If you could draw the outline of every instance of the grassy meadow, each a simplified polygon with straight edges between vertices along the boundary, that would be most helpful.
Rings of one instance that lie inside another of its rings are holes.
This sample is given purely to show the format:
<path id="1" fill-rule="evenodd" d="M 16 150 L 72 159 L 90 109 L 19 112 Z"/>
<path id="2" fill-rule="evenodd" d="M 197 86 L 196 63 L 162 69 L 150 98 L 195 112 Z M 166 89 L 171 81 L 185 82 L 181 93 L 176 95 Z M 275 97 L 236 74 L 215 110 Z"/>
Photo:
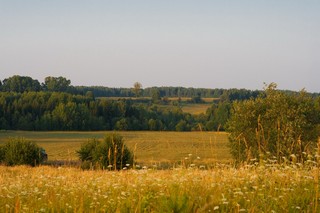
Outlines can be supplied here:
<path id="1" fill-rule="evenodd" d="M 200 104 L 186 104 L 181 107 L 183 112 L 192 114 L 193 115 L 197 115 L 202 113 L 206 113 L 207 109 L 210 107 L 211 107 L 212 104 L 204 103 Z"/>
<path id="2" fill-rule="evenodd" d="M 45 166 L 31 168 L 26 166 L 8 167 L 0 166 L 0 212 L 318 212 L 319 191 L 319 170 L 315 168 L 305 169 L 292 166 L 282 167 L 245 167 L 238 169 L 226 166 L 216 167 L 208 170 L 194 169 L 152 170 L 129 170 L 116 172 L 112 171 L 84 171 L 75 168 L 61 167 L 57 168 Z"/>
<path id="3" fill-rule="evenodd" d="M 231 157 L 229 153 L 227 134 L 222 132 L 162 132 L 140 131 L 123 131 L 125 132 L 117 132 L 124 137 L 124 142 L 135 155 L 137 163 L 148 166 L 154 166 L 165 167 L 184 164 L 208 164 L 216 162 L 225 163 L 231 161 Z M 50 161 L 72 161 L 77 160 L 76 150 L 80 148 L 81 144 L 91 138 L 102 138 L 107 134 L 112 132 L 49 132 L 15 131 L 2 131 L 0 134 L 0 144 L 5 142 L 10 137 L 22 137 L 34 141 L 45 149 Z"/>
<path id="4" fill-rule="evenodd" d="M 233 166 L 228 148 L 228 137 L 227 133 L 207 132 L 118 132 L 123 136 L 126 144 L 136 154 L 136 162 L 142 165 L 136 169 L 130 169 L 119 171 L 97 170 L 82 170 L 78 167 L 64 166 L 60 167 L 44 166 L 31 167 L 23 166 L 10 167 L 0 166 L 0 212 L 319 212 L 319 169 L 317 161 L 307 166 L 292 163 L 279 165 L 271 161 L 264 164 L 243 165 L 239 169 Z M 14 131 L 0 131 L 0 144 L 6 141 L 8 137 L 23 137 L 35 141 L 40 145 L 45 148 L 51 160 L 77 160 L 75 152 L 88 138 L 101 138 L 109 132 L 36 132 Z"/>

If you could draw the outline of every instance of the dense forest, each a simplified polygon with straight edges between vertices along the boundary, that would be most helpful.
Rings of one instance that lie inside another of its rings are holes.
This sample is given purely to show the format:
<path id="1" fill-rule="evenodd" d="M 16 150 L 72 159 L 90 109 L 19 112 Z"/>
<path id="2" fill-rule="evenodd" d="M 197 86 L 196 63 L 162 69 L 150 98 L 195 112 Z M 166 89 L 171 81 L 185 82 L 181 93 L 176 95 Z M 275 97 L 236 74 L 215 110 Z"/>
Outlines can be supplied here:
<path id="1" fill-rule="evenodd" d="M 20 76 L 16 75 L 0 81 L 0 129 L 13 130 L 110 130 L 151 130 L 174 131 L 207 130 L 224 130 L 226 121 L 229 117 L 232 104 L 231 103 L 236 100 L 243 100 L 253 98 L 263 94 L 261 91 L 253 91 L 241 89 L 201 89 L 177 87 L 156 87 L 143 89 L 139 87 L 137 88 L 117 88 L 72 86 L 71 81 L 63 77 L 46 77 L 44 83 L 27 76 Z M 180 101 L 168 101 L 166 97 L 191 97 L 194 102 L 201 102 L 201 98 L 210 97 L 219 98 L 219 100 L 212 103 L 206 112 L 199 115 L 193 115 L 182 111 Z M 144 97 L 153 97 L 144 102 L 140 102 L 133 98 L 126 98 L 139 96 Z M 99 97 L 119 97 L 116 99 L 104 99 Z"/>
<path id="2" fill-rule="evenodd" d="M 56 92 L 65 92 L 77 95 L 85 95 L 91 92 L 96 97 L 134 97 L 138 96 L 145 97 L 152 97 L 157 92 L 160 97 L 191 97 L 214 98 L 218 98 L 223 97 L 228 98 L 231 100 L 239 100 L 248 99 L 252 97 L 257 97 L 261 91 L 254 91 L 243 89 L 212 89 L 196 88 L 174 87 L 161 87 L 139 88 L 138 94 L 133 85 L 133 88 L 113 88 L 98 86 L 72 86 L 71 81 L 63 77 L 46 77 L 43 83 L 41 83 L 37 80 L 27 76 L 20 76 L 16 75 L 11 77 L 7 78 L 2 81 L 0 80 L 0 91 L 7 92 L 15 92 L 19 93 L 32 91 L 37 92 L 41 91 Z"/>

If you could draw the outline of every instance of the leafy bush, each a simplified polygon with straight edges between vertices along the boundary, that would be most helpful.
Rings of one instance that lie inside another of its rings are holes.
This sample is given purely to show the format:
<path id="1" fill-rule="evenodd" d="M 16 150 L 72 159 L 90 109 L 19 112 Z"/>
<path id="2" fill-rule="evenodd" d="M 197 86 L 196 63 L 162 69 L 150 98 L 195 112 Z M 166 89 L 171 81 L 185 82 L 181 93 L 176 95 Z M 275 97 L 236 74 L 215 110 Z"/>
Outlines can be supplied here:
<path id="1" fill-rule="evenodd" d="M 0 146 L 0 163 L 2 163 L 5 157 L 5 153 L 4 146 Z"/>
<path id="2" fill-rule="evenodd" d="M 124 167 L 128 164 L 133 165 L 133 156 L 131 152 L 123 142 L 123 137 L 117 134 L 109 134 L 111 135 L 106 135 L 102 142 L 96 139 L 90 139 L 87 143 L 82 144 L 81 148 L 77 152 L 79 157 L 82 162 L 82 168 L 85 169 L 93 168 L 94 169 L 105 169 L 107 168 L 116 170 Z"/>
<path id="3" fill-rule="evenodd" d="M 44 156 L 44 149 L 43 149 L 33 142 L 32 141 L 28 141 L 23 138 L 10 138 L 8 142 L 3 145 L 0 149 L 0 162 L 8 166 L 23 165 L 28 165 L 33 166 L 37 165 L 41 163 L 45 160 L 46 156 Z"/>
<path id="4" fill-rule="evenodd" d="M 265 93 L 257 98 L 233 103 L 231 116 L 227 124 L 230 135 L 231 149 L 232 156 L 239 162 L 244 161 L 249 161 L 256 158 L 262 160 L 266 155 L 281 162 L 283 158 L 288 159 L 296 155 L 298 161 L 302 161 L 303 153 L 311 154 L 316 146 L 316 141 L 318 136 L 317 127 L 319 123 L 319 114 L 315 106 L 315 101 L 303 91 L 297 94 L 287 94 L 280 91 L 276 90 L 276 84 L 271 84 L 265 89 Z"/>

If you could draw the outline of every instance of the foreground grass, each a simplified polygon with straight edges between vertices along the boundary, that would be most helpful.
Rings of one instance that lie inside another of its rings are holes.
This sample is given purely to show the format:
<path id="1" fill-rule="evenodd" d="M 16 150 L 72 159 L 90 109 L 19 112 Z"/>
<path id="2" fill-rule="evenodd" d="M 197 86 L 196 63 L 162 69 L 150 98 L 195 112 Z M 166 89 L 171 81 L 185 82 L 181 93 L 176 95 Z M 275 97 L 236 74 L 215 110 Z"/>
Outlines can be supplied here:
<path id="1" fill-rule="evenodd" d="M 0 212 L 140 212 L 317 212 L 318 206 L 319 170 L 315 168 L 306 169 L 291 167 L 280 167 L 266 168 L 256 167 L 236 169 L 226 166 L 222 166 L 209 170 L 192 169 L 154 170 L 132 170 L 116 172 L 104 171 L 83 171 L 73 168 L 63 168 L 39 167 L 33 168 L 22 166 L 20 167 L 0 167 Z"/>

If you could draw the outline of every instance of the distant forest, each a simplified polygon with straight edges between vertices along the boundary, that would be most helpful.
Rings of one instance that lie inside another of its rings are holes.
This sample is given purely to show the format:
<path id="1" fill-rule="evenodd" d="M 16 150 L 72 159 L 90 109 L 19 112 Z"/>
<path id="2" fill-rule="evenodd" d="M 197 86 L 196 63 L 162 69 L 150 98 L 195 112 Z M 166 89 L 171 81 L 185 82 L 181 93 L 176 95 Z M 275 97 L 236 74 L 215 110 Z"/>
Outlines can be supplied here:
<path id="1" fill-rule="evenodd" d="M 141 84 L 134 84 L 132 88 L 113 88 L 93 86 L 92 87 L 78 86 L 72 86 L 71 81 L 63 77 L 46 77 L 44 83 L 27 76 L 20 76 L 16 75 L 0 81 L 0 129 L 7 130 L 108 130 L 147 130 L 170 131 L 213 130 L 224 130 L 227 119 L 228 120 L 233 101 L 250 99 L 263 95 L 263 91 L 254 91 L 242 89 L 211 89 L 195 88 L 173 87 L 155 87 L 142 89 Z M 190 103 L 201 103 L 203 98 L 218 98 L 211 105 L 206 112 L 198 115 L 183 112 L 181 108 L 181 100 L 168 101 L 170 97 L 181 98 L 190 98 Z M 143 101 L 136 99 L 138 97 L 151 97 Z M 102 97 L 117 97 L 117 99 L 100 98 Z M 309 94 L 314 97 L 319 97 L 319 94 Z M 289 93 L 296 93 L 291 91 L 283 91 Z"/>

